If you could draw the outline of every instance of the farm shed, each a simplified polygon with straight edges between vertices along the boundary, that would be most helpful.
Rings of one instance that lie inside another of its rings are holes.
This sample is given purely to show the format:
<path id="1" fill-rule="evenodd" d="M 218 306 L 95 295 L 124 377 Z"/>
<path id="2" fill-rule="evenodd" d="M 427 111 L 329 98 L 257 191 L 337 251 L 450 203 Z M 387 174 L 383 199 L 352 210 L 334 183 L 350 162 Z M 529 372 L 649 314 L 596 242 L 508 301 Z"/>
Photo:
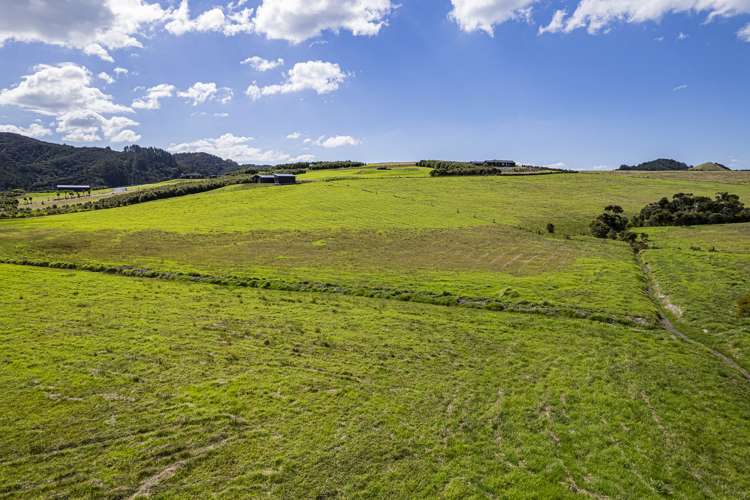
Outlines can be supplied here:
<path id="1" fill-rule="evenodd" d="M 276 184 L 281 185 L 287 185 L 296 183 L 296 176 L 293 174 L 275 174 L 274 176 Z"/>
<path id="2" fill-rule="evenodd" d="M 251 177 L 251 179 L 253 183 L 265 184 L 275 184 L 275 176 L 273 175 L 263 175 L 257 174 Z"/>

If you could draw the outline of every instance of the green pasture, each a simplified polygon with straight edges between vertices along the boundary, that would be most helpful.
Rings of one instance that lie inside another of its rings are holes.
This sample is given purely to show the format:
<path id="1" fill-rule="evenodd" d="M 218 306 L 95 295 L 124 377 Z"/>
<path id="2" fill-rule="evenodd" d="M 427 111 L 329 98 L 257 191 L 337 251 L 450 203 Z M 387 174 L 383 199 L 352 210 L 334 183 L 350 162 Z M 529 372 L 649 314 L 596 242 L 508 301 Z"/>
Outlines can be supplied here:
<path id="1" fill-rule="evenodd" d="M 0 335 L 3 345 L 0 375 L 0 495 L 15 497 L 126 497 L 138 493 L 162 497 L 243 496 L 300 497 L 573 497 L 581 495 L 612 498 L 701 497 L 744 498 L 750 490 L 750 386 L 713 357 L 658 330 L 617 327 L 594 322 L 305 293 L 289 293 L 109 276 L 101 274 L 0 265 L 4 287 L 0 288 Z"/>

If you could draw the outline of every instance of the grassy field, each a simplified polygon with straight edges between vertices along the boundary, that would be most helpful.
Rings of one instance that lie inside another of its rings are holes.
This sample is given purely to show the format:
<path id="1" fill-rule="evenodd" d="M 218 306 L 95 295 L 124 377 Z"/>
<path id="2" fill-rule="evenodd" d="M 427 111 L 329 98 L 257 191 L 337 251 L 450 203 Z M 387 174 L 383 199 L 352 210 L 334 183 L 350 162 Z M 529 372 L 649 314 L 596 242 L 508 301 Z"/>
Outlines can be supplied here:
<path id="1" fill-rule="evenodd" d="M 626 243 L 591 238 L 587 225 L 605 206 L 616 202 L 632 214 L 646 204 L 681 191 L 707 195 L 727 190 L 750 202 L 750 173 L 604 173 L 518 177 L 429 177 L 427 169 L 395 164 L 389 171 L 370 167 L 306 173 L 298 186 L 260 188 L 244 185 L 120 208 L 0 222 L 0 260 L 37 264 L 23 266 L 0 264 L 0 360 L 5 368 L 0 371 L 0 497 L 122 497 L 150 493 L 166 497 L 237 496 L 307 497 L 569 497 L 585 495 L 599 498 L 700 497 L 750 498 L 750 384 L 734 369 L 700 344 L 750 367 L 750 323 L 735 313 L 737 297 L 750 291 L 750 224 L 647 229 L 653 245 L 637 258 Z M 658 325 L 662 313 L 696 343 L 683 342 Z M 97 273 L 37 266 L 93 268 Z M 159 275 L 158 280 L 106 274 Z"/>
<path id="2" fill-rule="evenodd" d="M 613 497 L 741 497 L 749 491 L 750 431 L 750 386 L 719 362 L 662 331 L 617 327 L 585 321 L 311 294 L 260 291 L 1 265 L 4 285 L 0 291 L 2 340 L 0 466 L 0 492 L 12 496 L 127 496 L 139 492 L 172 497 L 263 495 L 279 497 L 368 496 L 525 496 L 565 497 L 584 494 Z"/>
<path id="3" fill-rule="evenodd" d="M 40 209 L 51 208 L 54 204 L 58 207 L 80 204 L 88 202 L 92 202 L 122 193 L 116 191 L 112 188 L 92 189 L 91 194 L 83 193 L 79 196 L 73 195 L 69 197 L 65 197 L 63 193 L 59 193 L 54 191 L 25 193 L 23 196 L 18 197 L 21 208 L 29 208 L 33 210 Z M 132 193 L 164 186 L 191 182 L 195 182 L 194 180 L 182 179 L 176 179 L 157 183 L 128 186 L 126 192 Z M 29 203 L 22 201 L 24 197 L 29 197 L 33 200 Z"/>
<path id="4" fill-rule="evenodd" d="M 689 228 L 660 228 L 649 231 L 656 247 L 644 253 L 644 259 L 652 270 L 666 300 L 674 306 L 670 312 L 674 320 L 692 336 L 728 355 L 750 371 L 750 318 L 738 316 L 737 301 L 750 293 L 750 223 Z"/>

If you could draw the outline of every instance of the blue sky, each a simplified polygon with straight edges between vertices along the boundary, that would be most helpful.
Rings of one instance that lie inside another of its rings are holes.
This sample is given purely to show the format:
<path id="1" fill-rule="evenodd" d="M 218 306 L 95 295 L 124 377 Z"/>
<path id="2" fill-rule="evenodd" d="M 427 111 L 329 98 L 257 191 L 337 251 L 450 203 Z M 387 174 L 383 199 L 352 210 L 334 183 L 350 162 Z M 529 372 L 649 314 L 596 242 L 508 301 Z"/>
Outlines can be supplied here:
<path id="1" fill-rule="evenodd" d="M 14 1 L 0 23 L 0 130 L 26 133 L 49 141 L 120 148 L 132 142 L 179 151 L 201 150 L 242 162 L 273 163 L 304 159 L 356 159 L 369 161 L 502 158 L 581 169 L 606 168 L 668 156 L 691 163 L 718 161 L 734 168 L 750 168 L 750 2 L 746 0 L 542 0 L 401 0 L 316 0 L 252 0 L 240 1 L 68 0 L 66 8 L 55 0 Z"/>

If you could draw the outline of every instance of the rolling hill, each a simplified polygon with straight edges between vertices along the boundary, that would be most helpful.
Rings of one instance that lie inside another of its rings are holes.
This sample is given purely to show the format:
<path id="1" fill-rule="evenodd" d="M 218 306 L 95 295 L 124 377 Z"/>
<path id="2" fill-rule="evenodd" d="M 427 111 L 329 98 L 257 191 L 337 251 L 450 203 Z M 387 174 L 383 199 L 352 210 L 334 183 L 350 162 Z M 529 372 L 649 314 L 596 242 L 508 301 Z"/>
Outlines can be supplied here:
<path id="1" fill-rule="evenodd" d="M 625 171 L 680 171 L 689 170 L 690 166 L 682 162 L 671 159 L 659 159 L 642 163 L 634 166 L 626 165 L 622 165 L 618 170 Z"/>
<path id="2" fill-rule="evenodd" d="M 411 165 L 383 170 L 372 167 L 310 171 L 295 186 L 234 185 L 208 192 L 111 209 L 0 221 L 0 329 L 3 341 L 0 376 L 0 493 L 10 497 L 199 498 L 211 493 L 221 497 L 322 498 L 576 498 L 745 498 L 750 490 L 750 338 L 750 319 L 736 313 L 736 301 L 750 292 L 750 224 L 644 228 L 654 246 L 635 254 L 627 243 L 590 237 L 588 223 L 606 204 L 617 203 L 630 215 L 647 203 L 686 190 L 706 196 L 727 190 L 750 199 L 750 174 L 739 172 L 609 172 L 546 176 L 430 177 L 428 169 Z"/>
<path id="3" fill-rule="evenodd" d="M 696 171 L 710 171 L 717 172 L 726 171 L 730 171 L 731 169 L 719 163 L 713 162 L 707 162 L 696 166 L 695 166 L 689 170 Z"/>
<path id="4" fill-rule="evenodd" d="M 215 175 L 238 168 L 236 163 L 203 153 L 189 153 L 174 155 L 157 148 L 145 148 L 135 145 L 127 147 L 121 152 L 108 148 L 76 147 L 46 142 L 11 133 L 0 133 L 0 191 L 19 188 L 26 190 L 46 190 L 57 184 L 87 184 L 97 187 L 108 187 L 158 182 L 174 178 L 186 173 L 198 173 L 204 175 Z"/>

